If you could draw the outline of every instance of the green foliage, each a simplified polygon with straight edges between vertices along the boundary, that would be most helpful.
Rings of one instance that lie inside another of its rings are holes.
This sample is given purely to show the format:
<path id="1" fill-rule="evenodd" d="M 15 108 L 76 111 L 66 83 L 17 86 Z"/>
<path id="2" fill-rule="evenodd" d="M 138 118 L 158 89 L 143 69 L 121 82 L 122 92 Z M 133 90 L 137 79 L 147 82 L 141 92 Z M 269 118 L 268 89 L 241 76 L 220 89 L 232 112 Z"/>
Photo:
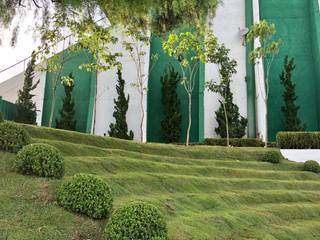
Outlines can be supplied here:
<path id="1" fill-rule="evenodd" d="M 30 137 L 27 131 L 19 125 L 15 123 L 11 122 L 3 122 L 1 123 L 0 124 L 0 150 L 2 150 L 15 153 L 19 151 L 21 148 L 30 143 Z"/>
<path id="2" fill-rule="evenodd" d="M 48 144 L 39 143 L 37 144 L 31 144 L 24 147 L 18 152 L 15 164 L 17 171 L 22 174 L 27 175 L 33 175 L 41 177 L 54 178 L 59 179 L 63 177 L 64 173 L 64 160 L 59 150 L 52 146 Z"/>
<path id="3" fill-rule="evenodd" d="M 60 111 L 60 119 L 56 121 L 56 128 L 74 131 L 76 130 L 75 109 L 75 104 L 74 100 L 72 96 L 72 92 L 74 87 L 74 84 L 72 80 L 69 84 L 66 82 L 62 85 L 64 85 L 65 95 L 63 101 L 62 109 Z M 70 72 L 69 76 L 70 79 L 74 79 L 71 73 Z"/>
<path id="4" fill-rule="evenodd" d="M 292 76 L 294 69 L 295 71 L 296 66 L 294 63 L 294 58 L 293 58 L 289 60 L 288 56 L 286 56 L 284 60 L 284 69 L 281 74 L 280 77 L 281 83 L 284 87 L 284 91 L 282 95 L 284 100 L 285 106 L 281 107 L 284 117 L 284 131 L 302 131 L 306 130 L 306 126 L 303 126 L 298 116 L 298 112 L 300 107 L 296 105 L 297 95 L 296 97 L 295 89 L 295 85 L 292 80 Z"/>
<path id="5" fill-rule="evenodd" d="M 142 202 L 132 202 L 117 210 L 114 213 L 111 217 L 107 225 L 105 232 L 107 240 L 113 240 L 136 239 L 142 240 L 159 239 L 168 240 L 167 232 L 166 223 L 164 218 L 161 213 L 157 208 L 152 205 Z"/>
<path id="6" fill-rule="evenodd" d="M 188 96 L 188 126 L 186 132 L 186 145 L 188 146 L 190 143 L 190 132 L 192 124 L 192 95 L 195 85 L 196 77 L 199 70 L 200 62 L 206 62 L 206 49 L 215 48 L 217 44 L 217 39 L 214 35 L 213 32 L 209 32 L 204 46 L 203 42 L 204 36 L 201 32 L 187 32 L 177 33 L 173 32 L 168 36 L 167 40 L 163 42 L 162 48 L 169 56 L 175 58 L 178 62 L 182 71 L 182 77 L 181 82 Z"/>
<path id="7" fill-rule="evenodd" d="M 115 123 L 111 123 L 110 126 L 109 136 L 122 139 L 133 140 L 134 135 L 132 130 L 128 134 L 128 127 L 126 117 L 127 112 L 129 104 L 129 94 L 126 98 L 124 91 L 125 85 L 125 81 L 122 77 L 122 73 L 120 69 L 119 68 L 117 73 L 118 77 L 118 84 L 116 88 L 118 94 L 118 98 L 114 99 L 115 109 L 113 115 L 115 119 Z"/>
<path id="8" fill-rule="evenodd" d="M 0 110 L 0 123 L 4 122 L 4 117 L 2 112 Z"/>
<path id="9" fill-rule="evenodd" d="M 227 86 L 225 90 L 225 95 L 224 93 L 225 99 L 222 101 L 225 101 L 225 109 L 221 100 L 219 109 L 215 112 L 216 116 L 216 119 L 218 123 L 218 127 L 216 129 L 215 127 L 215 132 L 223 138 L 227 137 L 226 124 L 228 121 L 228 133 L 230 138 L 241 138 L 246 135 L 247 119 L 239 114 L 239 107 L 235 104 L 233 102 L 233 95 L 231 91 L 230 90 L 230 86 Z M 227 116 L 227 120 L 226 122 L 225 111 Z"/>
<path id="10" fill-rule="evenodd" d="M 166 143 L 178 143 L 181 135 L 181 123 L 182 119 L 180 111 L 180 101 L 178 97 L 177 90 L 177 85 L 181 80 L 179 73 L 174 70 L 173 66 L 171 65 L 167 67 L 165 75 L 161 76 L 162 90 L 162 103 L 164 111 L 164 117 L 161 123 L 162 130 L 164 137 Z"/>
<path id="11" fill-rule="evenodd" d="M 227 49 L 223 44 L 211 49 L 207 53 L 206 57 L 208 62 L 214 63 L 218 66 L 220 78 L 220 82 L 211 82 L 207 83 L 207 87 L 208 87 L 210 91 L 220 94 L 221 97 L 219 109 L 215 113 L 218 126 L 215 130 L 217 134 L 224 138 L 239 138 L 243 137 L 246 133 L 247 119 L 240 115 L 238 106 L 233 103 L 233 95 L 230 88 L 230 84 L 232 75 L 236 73 L 237 62 L 229 57 L 230 49 Z"/>
<path id="12" fill-rule="evenodd" d="M 277 135 L 277 144 L 279 148 L 284 149 L 319 149 L 320 147 L 320 132 L 279 132 Z"/>
<path id="13" fill-rule="evenodd" d="M 313 160 L 309 160 L 305 162 L 303 167 L 304 171 L 308 171 L 316 173 L 319 173 L 320 171 L 320 166 L 318 162 Z"/>
<path id="14" fill-rule="evenodd" d="M 250 138 L 230 138 L 230 143 L 228 144 L 234 147 L 262 147 L 264 146 L 264 142 L 260 139 Z M 226 138 L 216 138 L 212 139 L 207 138 L 204 142 L 205 145 L 218 146 L 228 146 Z"/>
<path id="15" fill-rule="evenodd" d="M 247 42 L 253 42 L 257 40 L 261 44 L 257 46 L 249 53 L 249 60 L 253 62 L 254 64 L 263 63 L 265 72 L 265 76 L 262 86 L 259 86 L 260 90 L 259 94 L 263 100 L 266 111 L 264 116 L 265 120 L 266 127 L 264 133 L 259 133 L 266 141 L 266 148 L 268 145 L 268 102 L 270 85 L 270 81 L 269 77 L 272 65 L 276 56 L 279 52 L 282 41 L 281 39 L 275 39 L 276 29 L 275 24 L 269 24 L 266 20 L 262 20 L 252 26 L 249 32 L 246 37 Z"/>
<path id="16" fill-rule="evenodd" d="M 58 196 L 57 200 L 59 205 L 73 212 L 83 214 L 95 219 L 101 219 L 106 217 L 111 212 L 113 200 L 112 194 L 110 188 L 106 182 L 100 178 L 93 175 L 87 174 L 77 174 L 71 178 L 64 181 L 61 185 L 58 190 Z"/>
<path id="17" fill-rule="evenodd" d="M 279 152 L 275 151 L 267 151 L 267 153 L 266 151 L 262 157 L 262 161 L 267 162 L 269 162 L 275 164 L 280 163 L 281 156 Z"/>
<path id="18" fill-rule="evenodd" d="M 34 85 L 33 83 L 35 71 L 35 67 L 36 57 L 35 53 L 33 51 L 32 56 L 32 57 L 26 68 L 24 82 L 23 89 L 18 91 L 18 99 L 16 102 L 17 109 L 17 113 L 15 119 L 16 122 L 30 124 L 36 124 L 36 120 L 37 114 L 36 104 L 32 99 L 35 95 L 31 94 L 31 93 L 38 85 L 40 80 L 38 80 Z"/>

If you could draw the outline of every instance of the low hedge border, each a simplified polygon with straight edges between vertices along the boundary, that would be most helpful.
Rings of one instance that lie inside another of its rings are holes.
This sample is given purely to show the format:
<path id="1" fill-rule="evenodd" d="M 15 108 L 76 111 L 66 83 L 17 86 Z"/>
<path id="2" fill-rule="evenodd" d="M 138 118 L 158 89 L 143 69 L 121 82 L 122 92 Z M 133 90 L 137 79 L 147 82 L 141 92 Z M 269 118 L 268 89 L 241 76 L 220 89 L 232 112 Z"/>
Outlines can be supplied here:
<path id="1" fill-rule="evenodd" d="M 277 144 L 279 148 L 284 149 L 320 149 L 320 132 L 279 132 L 277 135 Z"/>
<path id="2" fill-rule="evenodd" d="M 253 138 L 230 138 L 230 145 L 236 147 L 264 147 L 265 144 L 264 143 L 262 140 Z M 227 139 L 225 138 L 208 138 L 204 140 L 204 145 L 217 146 L 227 146 Z"/>

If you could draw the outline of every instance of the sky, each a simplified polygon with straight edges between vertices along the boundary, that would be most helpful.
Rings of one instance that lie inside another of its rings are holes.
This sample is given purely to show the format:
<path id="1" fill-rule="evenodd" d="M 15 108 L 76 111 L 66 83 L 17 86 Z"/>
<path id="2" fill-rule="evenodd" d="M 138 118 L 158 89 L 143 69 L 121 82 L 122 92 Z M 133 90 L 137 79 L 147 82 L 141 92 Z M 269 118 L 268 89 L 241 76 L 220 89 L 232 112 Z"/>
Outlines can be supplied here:
<path id="1" fill-rule="evenodd" d="M 30 56 L 33 50 L 39 45 L 39 41 L 35 40 L 34 32 L 32 29 L 35 25 L 35 20 L 33 16 L 33 12 L 27 9 L 25 17 L 21 20 L 19 25 L 20 27 L 17 44 L 14 48 L 10 44 L 13 28 L 18 23 L 18 18 L 15 18 L 12 23 L 10 29 L 5 30 L 1 32 L 1 37 L 2 43 L 0 46 L 0 72 L 6 68 L 11 66 L 16 63 Z M 24 62 L 6 71 L 1 73 L 0 74 L 0 82 L 1 82 L 22 72 L 24 68 Z M 28 63 L 26 61 L 25 65 Z"/>

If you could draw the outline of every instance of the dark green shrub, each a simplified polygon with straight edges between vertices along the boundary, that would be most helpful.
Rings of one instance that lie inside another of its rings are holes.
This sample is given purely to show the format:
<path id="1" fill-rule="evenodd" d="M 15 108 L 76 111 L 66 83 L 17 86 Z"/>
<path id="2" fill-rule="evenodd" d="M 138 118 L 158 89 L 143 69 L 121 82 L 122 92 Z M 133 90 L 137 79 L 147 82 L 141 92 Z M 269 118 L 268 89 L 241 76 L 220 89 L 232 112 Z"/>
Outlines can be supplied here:
<path id="1" fill-rule="evenodd" d="M 28 133 L 19 125 L 15 123 L 11 122 L 3 122 L 1 123 L 0 124 L 0 150 L 2 150 L 15 153 L 19 151 L 20 149 L 26 145 L 28 145 L 30 141 L 30 137 Z"/>
<path id="2" fill-rule="evenodd" d="M 262 161 L 266 162 L 275 163 L 273 164 L 280 163 L 281 156 L 279 152 L 275 151 L 268 151 L 264 153 L 262 157 Z"/>
<path id="3" fill-rule="evenodd" d="M 43 144 L 33 144 L 26 146 L 18 152 L 16 159 L 16 167 L 18 172 L 27 175 L 33 175 L 41 177 L 61 178 L 64 173 L 64 161 L 62 156 L 59 150 L 52 146 L 47 144 Z"/>
<path id="4" fill-rule="evenodd" d="M 106 182 L 99 178 L 93 175 L 87 174 L 77 174 L 71 178 L 64 181 L 58 190 L 58 204 L 68 210 L 78 213 L 83 214 L 96 219 L 101 219 L 106 217 L 110 212 L 112 208 L 113 199 L 112 195 L 111 190 Z"/>
<path id="5" fill-rule="evenodd" d="M 4 117 L 2 112 L 0 110 L 0 123 L 4 122 Z"/>
<path id="6" fill-rule="evenodd" d="M 166 240 L 168 239 L 167 234 L 166 222 L 160 211 L 152 205 L 142 202 L 132 202 L 117 210 L 111 217 L 106 228 L 105 232 L 107 240 L 114 240 L 135 239 L 144 240 L 157 239 Z"/>
<path id="7" fill-rule="evenodd" d="M 320 171 L 320 167 L 318 162 L 313 160 L 309 160 L 305 162 L 304 165 L 304 171 L 308 171 L 316 173 L 319 173 Z"/>
<path id="8" fill-rule="evenodd" d="M 320 147 L 320 132 L 279 132 L 277 135 L 277 144 L 279 148 L 284 149 L 319 149 Z"/>
<path id="9" fill-rule="evenodd" d="M 264 143 L 263 141 L 259 139 L 249 138 L 231 138 L 230 141 L 230 145 L 236 147 L 264 147 Z M 227 139 L 225 138 L 208 138 L 207 140 L 206 138 L 204 143 L 205 145 L 218 146 L 227 146 Z"/>

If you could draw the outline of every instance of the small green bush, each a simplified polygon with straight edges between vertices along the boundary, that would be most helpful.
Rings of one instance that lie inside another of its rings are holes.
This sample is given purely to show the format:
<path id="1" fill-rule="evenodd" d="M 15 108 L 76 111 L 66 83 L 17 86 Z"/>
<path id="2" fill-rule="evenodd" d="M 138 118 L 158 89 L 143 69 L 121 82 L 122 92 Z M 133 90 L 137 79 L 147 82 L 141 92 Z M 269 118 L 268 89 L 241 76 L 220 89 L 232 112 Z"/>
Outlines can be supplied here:
<path id="1" fill-rule="evenodd" d="M 105 233 L 107 240 L 114 240 L 133 239 L 146 240 L 155 239 L 168 240 L 167 232 L 166 223 L 161 213 L 157 208 L 152 205 L 142 202 L 132 202 L 117 210 L 111 217 L 106 228 Z"/>
<path id="2" fill-rule="evenodd" d="M 304 165 L 304 171 L 308 171 L 316 173 L 319 173 L 320 171 L 320 166 L 318 162 L 313 160 L 309 160 L 305 162 Z"/>
<path id="3" fill-rule="evenodd" d="M 262 161 L 267 162 L 273 163 L 275 164 L 280 163 L 280 159 L 281 157 L 279 152 L 273 151 L 268 151 L 264 153 L 262 157 Z"/>
<path id="4" fill-rule="evenodd" d="M 230 138 L 230 145 L 236 147 L 263 147 L 264 145 L 263 141 L 259 139 L 251 138 Z M 218 146 L 227 146 L 227 139 L 225 138 L 206 138 L 204 142 L 205 145 Z"/>
<path id="5" fill-rule="evenodd" d="M 3 122 L 1 123 L 0 124 L 0 150 L 3 150 L 9 152 L 15 153 L 19 151 L 20 149 L 29 144 L 30 140 L 30 137 L 28 133 L 19 125 L 15 123 L 11 122 Z"/>
<path id="6" fill-rule="evenodd" d="M 113 199 L 111 191 L 107 183 L 98 177 L 88 174 L 78 174 L 69 179 L 68 179 L 63 182 L 58 190 L 58 204 L 68 210 L 78 213 L 86 215 L 95 219 L 101 219 L 106 217 L 110 212 L 112 208 Z"/>
<path id="7" fill-rule="evenodd" d="M 279 148 L 284 149 L 319 149 L 320 147 L 320 132 L 279 132 L 277 135 L 277 144 Z"/>
<path id="8" fill-rule="evenodd" d="M 26 146 L 18 152 L 16 159 L 16 168 L 18 172 L 27 175 L 33 175 L 41 177 L 62 178 L 64 171 L 64 161 L 62 156 L 59 150 L 52 146 L 47 144 L 43 144 L 39 143 L 40 144 L 33 144 Z"/>

